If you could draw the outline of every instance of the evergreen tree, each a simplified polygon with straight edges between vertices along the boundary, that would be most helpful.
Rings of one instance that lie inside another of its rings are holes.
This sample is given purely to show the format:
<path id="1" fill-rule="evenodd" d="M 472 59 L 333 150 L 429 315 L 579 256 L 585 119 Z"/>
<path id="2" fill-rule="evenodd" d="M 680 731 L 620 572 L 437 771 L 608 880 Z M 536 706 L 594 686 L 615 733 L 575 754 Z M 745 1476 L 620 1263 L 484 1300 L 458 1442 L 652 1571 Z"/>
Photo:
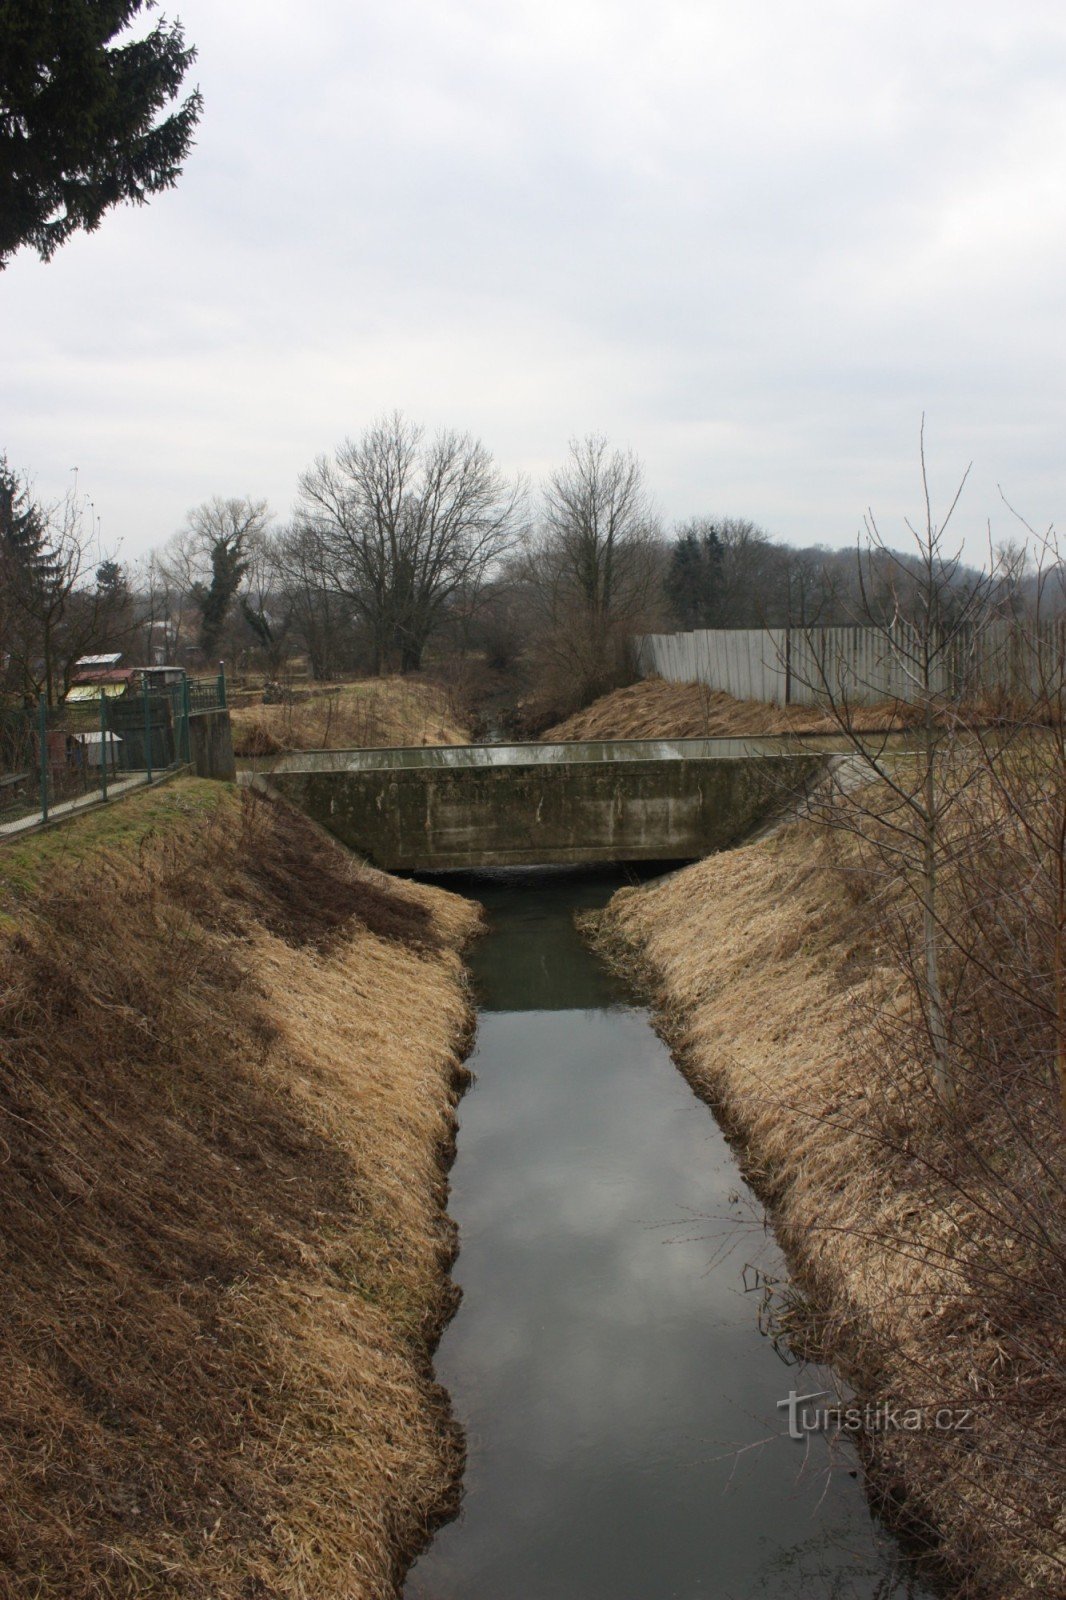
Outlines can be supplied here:
<path id="1" fill-rule="evenodd" d="M 140 204 L 177 181 L 203 107 L 198 90 L 161 121 L 155 119 L 175 99 L 196 51 L 185 46 L 181 25 L 160 20 L 147 35 L 113 47 L 110 42 L 156 2 L 148 0 L 9 0 L 0 7 L 0 270 L 19 247 L 29 243 L 45 261 L 76 229 L 94 230 L 107 210 L 125 200 Z"/>
<path id="2" fill-rule="evenodd" d="M 56 582 L 60 574 L 60 565 L 49 543 L 47 521 L 38 503 L 31 498 L 28 485 L 9 465 L 4 455 L 0 460 L 0 554 L 3 560 L 3 579 L 11 592 L 24 598 L 31 594 L 44 592 Z"/>
<path id="3" fill-rule="evenodd" d="M 718 530 L 713 523 L 698 522 L 687 525 L 681 529 L 671 554 L 665 581 L 666 597 L 681 628 L 689 630 L 714 626 L 719 596 L 724 549 Z"/>
<path id="4" fill-rule="evenodd" d="M 128 598 L 130 593 L 127 573 L 122 564 L 112 559 L 105 559 L 96 570 L 96 585 L 98 593 L 107 600 L 119 603 L 123 602 Z"/>

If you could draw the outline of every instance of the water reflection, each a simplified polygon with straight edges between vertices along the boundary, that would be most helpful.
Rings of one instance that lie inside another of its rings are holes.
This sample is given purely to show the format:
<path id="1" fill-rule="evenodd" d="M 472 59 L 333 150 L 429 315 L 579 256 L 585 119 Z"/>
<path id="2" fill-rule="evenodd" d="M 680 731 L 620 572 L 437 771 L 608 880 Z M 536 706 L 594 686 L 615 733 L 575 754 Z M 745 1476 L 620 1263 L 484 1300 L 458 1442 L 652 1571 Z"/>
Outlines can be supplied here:
<path id="1" fill-rule="evenodd" d="M 461 1228 L 462 1308 L 440 1346 L 436 1366 L 468 1435 L 469 1457 L 462 1517 L 441 1532 L 408 1578 L 408 1600 L 641 1600 L 799 1596 L 888 1600 L 918 1593 L 895 1568 L 896 1553 L 871 1522 L 858 1484 L 819 1442 L 812 1453 L 786 1439 L 777 1403 L 796 1380 L 756 1330 L 755 1306 L 743 1286 L 744 1261 L 775 1269 L 773 1244 L 758 1232 L 738 1235 L 736 1195 L 744 1191 L 731 1155 L 710 1114 L 697 1104 L 640 1010 L 585 951 L 571 925 L 574 907 L 603 902 L 620 880 L 554 874 L 545 879 L 499 873 L 471 888 L 488 906 L 495 929 L 475 953 L 476 978 L 484 1003 L 475 1058 L 476 1085 L 464 1102 L 451 1208 Z"/>

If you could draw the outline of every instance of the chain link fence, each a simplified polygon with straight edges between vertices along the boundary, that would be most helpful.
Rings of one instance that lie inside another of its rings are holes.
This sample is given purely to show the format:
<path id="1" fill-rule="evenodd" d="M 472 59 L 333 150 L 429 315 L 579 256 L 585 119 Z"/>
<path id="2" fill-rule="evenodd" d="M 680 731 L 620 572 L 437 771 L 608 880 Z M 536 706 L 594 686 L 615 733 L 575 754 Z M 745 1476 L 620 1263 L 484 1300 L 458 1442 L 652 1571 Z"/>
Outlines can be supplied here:
<path id="1" fill-rule="evenodd" d="M 222 676 L 200 680 L 186 679 L 155 687 L 145 678 L 139 687 L 116 696 L 101 694 L 49 707 L 42 695 L 36 705 L 0 711 L 0 837 L 61 815 L 89 803 L 108 799 L 191 762 L 190 717 L 226 707 L 226 679 Z"/>

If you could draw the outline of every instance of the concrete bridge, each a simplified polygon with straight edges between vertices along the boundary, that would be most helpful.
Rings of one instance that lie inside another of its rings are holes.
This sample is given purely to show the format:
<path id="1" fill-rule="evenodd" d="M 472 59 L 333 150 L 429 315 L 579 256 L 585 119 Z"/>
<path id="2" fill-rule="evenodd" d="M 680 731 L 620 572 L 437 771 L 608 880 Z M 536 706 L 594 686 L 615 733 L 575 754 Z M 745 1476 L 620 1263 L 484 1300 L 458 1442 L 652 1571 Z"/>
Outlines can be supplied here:
<path id="1" fill-rule="evenodd" d="M 356 851 L 381 868 L 429 871 L 511 865 L 693 859 L 739 840 L 809 787 L 827 763 L 827 753 L 785 746 L 781 740 L 694 739 L 301 752 L 281 758 L 256 776 L 255 783 L 279 792 Z"/>

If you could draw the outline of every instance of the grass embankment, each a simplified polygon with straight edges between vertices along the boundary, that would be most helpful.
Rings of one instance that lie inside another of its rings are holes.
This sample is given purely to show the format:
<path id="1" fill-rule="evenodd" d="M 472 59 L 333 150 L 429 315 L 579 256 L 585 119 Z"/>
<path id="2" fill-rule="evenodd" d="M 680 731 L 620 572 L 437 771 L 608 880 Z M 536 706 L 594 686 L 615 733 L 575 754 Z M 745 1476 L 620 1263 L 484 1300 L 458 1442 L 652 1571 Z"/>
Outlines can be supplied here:
<path id="1" fill-rule="evenodd" d="M 276 705 L 246 704 L 236 700 L 231 709 L 234 748 L 237 759 L 268 756 L 298 750 L 463 744 L 469 741 L 469 732 L 458 717 L 445 688 L 430 681 L 399 677 L 315 687 L 312 691 L 295 691 L 291 700 Z"/>
<path id="2" fill-rule="evenodd" d="M 4 1313 L 0 1345 L 0 1593 L 39 1597 L 384 1597 L 454 1489 L 462 1450 L 429 1369 L 430 1348 L 452 1305 L 446 1271 L 454 1252 L 443 1179 L 470 1020 L 458 950 L 478 915 L 470 903 L 364 869 L 297 815 L 260 797 L 186 779 L 0 853 L 2 1012 L 0 1147 Z"/>
<path id="3" fill-rule="evenodd" d="M 731 1131 L 750 1179 L 768 1203 L 796 1280 L 810 1302 L 809 1353 L 834 1363 L 865 1403 L 923 1409 L 922 1430 L 863 1435 L 874 1495 L 937 1548 L 953 1595 L 1006 1600 L 1066 1593 L 1063 1491 L 1066 1481 L 1062 1237 L 1054 1220 L 1063 1190 L 1062 1144 L 1052 1086 L 1027 1105 L 1028 1086 L 1011 1065 L 1030 1035 L 1001 1040 L 996 1082 L 966 1087 L 964 1138 L 958 1139 L 930 1093 L 929 1081 L 879 1024 L 912 1004 L 899 969 L 870 930 L 868 886 L 840 871 L 842 844 L 807 823 L 790 826 L 776 838 L 707 859 L 653 886 L 620 892 L 589 930 L 601 949 L 638 974 L 681 1066 Z M 941 1407 L 970 1411 L 973 1427 L 955 1433 L 929 1427 Z"/>
<path id="4" fill-rule="evenodd" d="M 540 735 L 542 742 L 567 742 L 624 738 L 682 738 L 799 733 L 838 733 L 837 724 L 816 708 L 800 706 L 780 707 L 753 701 L 743 701 L 699 683 L 674 683 L 651 677 L 604 696 Z M 888 702 L 854 709 L 854 725 L 858 731 L 902 728 L 906 723 L 909 708 Z"/>

